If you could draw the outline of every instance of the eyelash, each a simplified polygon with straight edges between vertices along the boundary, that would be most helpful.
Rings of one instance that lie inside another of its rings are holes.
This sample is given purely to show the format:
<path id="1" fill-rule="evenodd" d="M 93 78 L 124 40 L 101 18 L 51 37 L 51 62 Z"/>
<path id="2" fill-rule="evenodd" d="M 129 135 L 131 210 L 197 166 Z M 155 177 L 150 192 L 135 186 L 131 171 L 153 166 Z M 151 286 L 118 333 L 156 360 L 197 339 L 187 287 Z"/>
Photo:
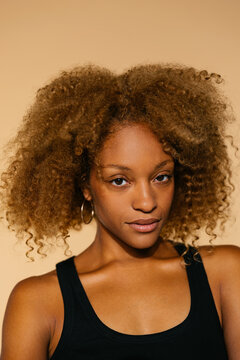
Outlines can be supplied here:
<path id="1" fill-rule="evenodd" d="M 117 185 L 113 184 L 114 181 L 119 180 L 123 180 L 127 181 L 122 177 L 118 177 L 114 179 L 109 182 L 116 187 L 122 187 L 125 185 Z M 165 176 L 169 179 L 167 181 L 161 182 L 159 183 L 168 183 L 172 177 L 174 175 L 161 174 L 163 175 L 159 175 L 154 179 L 157 179 L 159 177 Z"/>

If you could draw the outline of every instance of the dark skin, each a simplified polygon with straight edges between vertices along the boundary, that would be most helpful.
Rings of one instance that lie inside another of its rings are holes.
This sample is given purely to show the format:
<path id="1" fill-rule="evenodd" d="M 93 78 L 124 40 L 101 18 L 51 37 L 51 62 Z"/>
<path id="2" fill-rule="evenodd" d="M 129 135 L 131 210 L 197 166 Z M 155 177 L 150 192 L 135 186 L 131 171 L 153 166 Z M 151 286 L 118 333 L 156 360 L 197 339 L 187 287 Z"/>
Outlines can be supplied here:
<path id="1" fill-rule="evenodd" d="M 174 163 L 172 157 L 164 152 L 156 136 L 145 126 L 139 124 L 130 127 L 126 126 L 116 131 L 105 143 L 99 155 L 100 169 L 95 166 L 91 169 L 89 183 L 83 191 L 86 201 L 93 201 L 97 223 L 97 230 L 94 242 L 82 253 L 75 257 L 75 266 L 88 297 L 97 315 L 104 324 L 118 332 L 136 335 L 161 332 L 179 324 L 188 316 L 191 300 L 186 270 L 181 264 L 181 259 L 171 243 L 160 237 L 161 230 L 170 212 L 174 191 Z M 46 274 L 25 279 L 16 285 L 10 296 L 4 320 L 3 333 L 2 360 L 46 360 L 52 356 L 60 338 L 63 326 L 64 310 L 62 298 L 55 270 Z M 240 248 L 229 245 L 218 245 L 210 256 L 207 252 L 208 246 L 201 246 L 199 251 L 203 260 L 221 324 L 222 323 L 230 360 L 237 360 L 240 356 L 239 342 L 237 337 L 240 332 L 240 324 L 236 319 L 239 315 L 240 301 Z M 156 225 L 151 229 L 140 225 L 136 227 L 128 224 L 139 219 L 155 219 Z"/>
<path id="2" fill-rule="evenodd" d="M 142 267 L 142 261 L 137 260 L 160 258 L 159 247 L 160 243 L 159 238 L 160 231 L 168 216 L 172 202 L 174 191 L 174 162 L 171 156 L 163 152 L 161 145 L 156 137 L 147 127 L 139 126 L 126 126 L 119 130 L 106 141 L 100 155 L 99 174 L 96 166 L 92 168 L 90 175 L 90 183 L 89 188 L 84 189 L 84 196 L 89 201 L 93 201 L 97 220 L 97 231 L 93 247 L 93 257 L 101 262 L 101 266 L 111 262 L 117 263 L 134 262 Z M 128 223 L 141 219 L 156 219 L 157 226 L 153 231 L 139 232 L 132 228 Z"/>

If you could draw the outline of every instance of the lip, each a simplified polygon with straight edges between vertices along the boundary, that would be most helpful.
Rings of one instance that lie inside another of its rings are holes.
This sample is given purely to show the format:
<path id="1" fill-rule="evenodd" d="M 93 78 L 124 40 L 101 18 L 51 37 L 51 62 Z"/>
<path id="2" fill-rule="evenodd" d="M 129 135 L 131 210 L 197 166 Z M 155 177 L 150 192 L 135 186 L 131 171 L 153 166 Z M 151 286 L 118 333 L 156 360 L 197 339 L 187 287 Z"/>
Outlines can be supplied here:
<path id="1" fill-rule="evenodd" d="M 161 221 L 160 220 L 155 218 L 150 218 L 148 219 L 138 219 L 131 221 L 133 222 L 128 222 L 128 224 L 133 224 L 146 225 L 151 224 L 157 222 Z"/>
<path id="2" fill-rule="evenodd" d="M 127 224 L 135 230 L 139 232 L 149 232 L 154 231 L 157 227 L 160 220 L 158 219 L 139 219 Z"/>

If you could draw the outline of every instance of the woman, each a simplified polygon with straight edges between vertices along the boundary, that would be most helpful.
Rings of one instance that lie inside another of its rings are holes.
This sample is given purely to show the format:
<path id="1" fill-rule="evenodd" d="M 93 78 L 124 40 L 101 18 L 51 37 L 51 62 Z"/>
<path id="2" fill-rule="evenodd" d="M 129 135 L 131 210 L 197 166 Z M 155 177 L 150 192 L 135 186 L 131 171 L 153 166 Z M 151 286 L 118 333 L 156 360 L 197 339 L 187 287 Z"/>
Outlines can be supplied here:
<path id="1" fill-rule="evenodd" d="M 95 217 L 97 224 L 95 240 L 86 250 L 59 263 L 52 272 L 26 279 L 17 284 L 10 295 L 4 320 L 1 360 L 117 359 L 240 359 L 240 248 L 234 245 L 198 246 L 199 230 L 204 229 L 210 237 L 210 242 L 217 236 L 214 231 L 219 222 L 222 231 L 229 216 L 229 199 L 234 187 L 231 182 L 230 162 L 225 141 L 230 137 L 225 134 L 226 124 L 233 119 L 226 106 L 226 101 L 217 88 L 221 76 L 183 66 L 169 65 L 138 65 L 119 75 L 91 64 L 63 73 L 49 84 L 38 91 L 35 102 L 25 117 L 23 127 L 10 145 L 15 149 L 15 156 L 6 172 L 2 175 L 4 208 L 11 228 L 16 229 L 18 237 L 25 238 L 29 249 L 26 255 L 33 260 L 32 252 L 36 246 L 39 254 L 45 254 L 55 239 L 62 239 L 67 255 L 69 247 L 67 240 L 69 228 L 79 229 L 82 222 L 88 223 Z"/>

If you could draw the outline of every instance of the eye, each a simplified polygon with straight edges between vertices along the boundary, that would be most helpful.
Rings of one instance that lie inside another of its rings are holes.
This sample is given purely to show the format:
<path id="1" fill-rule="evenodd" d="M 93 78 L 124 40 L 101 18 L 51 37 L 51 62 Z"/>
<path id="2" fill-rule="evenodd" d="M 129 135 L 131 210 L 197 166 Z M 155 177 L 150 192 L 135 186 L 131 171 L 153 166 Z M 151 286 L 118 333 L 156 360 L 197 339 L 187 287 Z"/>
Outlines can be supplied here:
<path id="1" fill-rule="evenodd" d="M 117 178 L 116 178 L 110 181 L 110 183 L 111 183 L 116 186 L 120 187 L 124 185 L 126 185 L 127 182 L 124 178 L 119 178 L 121 177 Z M 122 183 L 125 182 L 126 182 L 126 183 Z"/>
<path id="2" fill-rule="evenodd" d="M 163 175 L 159 175 L 154 179 L 156 179 L 160 182 L 162 183 L 166 183 L 166 182 L 170 181 L 170 180 L 172 177 L 172 175 L 162 174 Z M 168 179 L 164 181 L 161 181 L 164 177 Z"/>

